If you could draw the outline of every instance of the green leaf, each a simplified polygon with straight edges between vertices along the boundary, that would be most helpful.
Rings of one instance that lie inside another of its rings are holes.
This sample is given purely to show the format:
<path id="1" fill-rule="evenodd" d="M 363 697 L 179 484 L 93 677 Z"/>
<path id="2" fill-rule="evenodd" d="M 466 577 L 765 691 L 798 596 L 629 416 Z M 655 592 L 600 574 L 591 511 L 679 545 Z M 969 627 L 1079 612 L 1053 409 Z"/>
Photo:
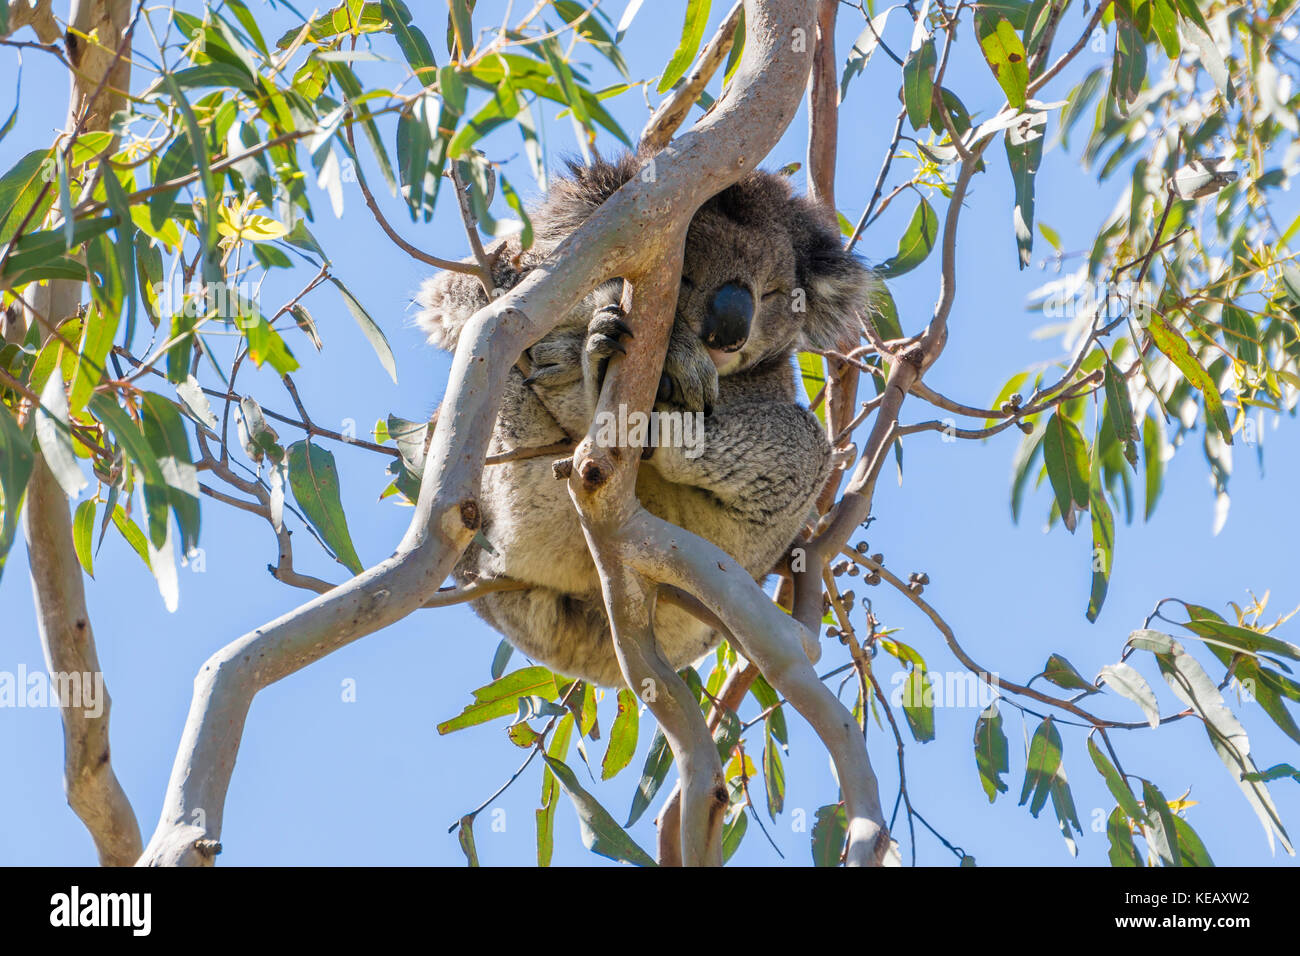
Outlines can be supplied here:
<path id="1" fill-rule="evenodd" d="M 1290 778 L 1300 782 L 1300 771 L 1288 764 L 1278 764 L 1264 771 L 1243 775 L 1244 779 L 1267 782 L 1281 779 Z"/>
<path id="2" fill-rule="evenodd" d="M 1085 679 L 1069 661 L 1061 655 L 1054 653 L 1049 657 L 1044 669 L 1043 677 L 1052 683 L 1068 690 L 1078 690 L 1087 693 L 1097 693 L 1097 688 Z"/>
<path id="3" fill-rule="evenodd" d="M 1021 795 L 1018 804 L 1024 806 L 1028 801 L 1031 814 L 1037 817 L 1051 793 L 1053 783 L 1061 766 L 1062 741 L 1051 717 L 1042 720 L 1031 741 L 1026 766 L 1026 773 Z"/>
<path id="4" fill-rule="evenodd" d="M 994 75 L 1007 97 L 1008 103 L 1018 111 L 1026 106 L 1028 78 L 1028 68 L 1025 48 L 1015 28 L 1007 19 L 977 9 L 975 16 L 975 27 L 980 47 Z"/>
<path id="5" fill-rule="evenodd" d="M 866 28 L 859 34 L 852 47 L 847 58 L 840 82 L 840 96 L 841 102 L 845 99 L 850 81 L 862 73 L 879 44 L 889 15 L 896 7 L 891 6 L 870 20 Z"/>
<path id="6" fill-rule="evenodd" d="M 413 99 L 410 110 L 404 110 L 398 117 L 396 146 L 401 192 L 406 201 L 413 221 L 422 218 L 425 223 L 431 220 L 440 183 L 441 169 L 435 169 L 430 158 L 435 141 L 440 137 L 438 130 L 441 124 L 442 101 L 430 91 Z"/>
<path id="7" fill-rule="evenodd" d="M 1243 779 L 1243 774 L 1257 772 L 1250 754 L 1250 742 L 1243 726 L 1227 706 L 1218 688 L 1201 666 L 1179 643 L 1167 635 L 1152 630 L 1139 630 L 1130 635 L 1129 642 L 1134 647 L 1151 651 L 1166 681 L 1175 694 L 1201 718 L 1213 747 L 1260 820 L 1272 846 L 1274 832 L 1289 853 L 1294 851 L 1265 783 Z"/>
<path id="8" fill-rule="evenodd" d="M 166 364 L 168 381 L 177 384 L 191 377 L 190 371 L 195 343 L 197 319 L 191 312 L 195 311 L 186 304 L 171 317 L 169 339 L 172 343 L 167 347 Z M 258 357 L 254 357 L 255 364 Z"/>
<path id="9" fill-rule="evenodd" d="M 876 272 L 884 278 L 893 278 L 907 273 L 924 261 L 934 247 L 937 235 L 938 223 L 937 216 L 927 200 L 921 198 L 908 226 L 899 242 L 896 254 L 880 266 Z"/>
<path id="10" fill-rule="evenodd" d="M 596 48 L 626 78 L 630 77 L 625 61 L 614 40 L 601 23 L 595 11 L 588 14 L 590 9 L 588 5 L 571 0 L 553 0 L 552 6 L 568 24 L 578 23 L 573 30 L 582 40 Z"/>
<path id="11" fill-rule="evenodd" d="M 300 365 L 281 336 L 254 307 L 251 315 L 247 315 L 239 319 L 238 323 L 248 344 L 248 353 L 258 367 L 268 363 L 281 376 L 297 370 Z"/>
<path id="12" fill-rule="evenodd" d="M 1108 857 L 1113 867 L 1143 867 L 1143 861 L 1133 841 L 1131 829 L 1127 818 L 1118 806 L 1109 816 L 1107 823 L 1107 835 L 1109 842 Z"/>
<path id="13" fill-rule="evenodd" d="M 1273 654 L 1293 660 L 1300 660 L 1300 647 L 1291 643 L 1253 629 L 1231 625 L 1221 620 L 1201 618 L 1192 612 L 1191 617 L 1183 626 L 1211 644 L 1218 644 L 1253 655 L 1261 652 Z"/>
<path id="14" fill-rule="evenodd" d="M 929 124 L 932 105 L 934 70 L 937 63 L 937 56 L 934 42 L 932 38 L 926 40 L 916 49 L 911 51 L 903 67 L 903 97 L 910 124 L 918 131 Z"/>
<path id="15" fill-rule="evenodd" d="M 341 504 L 339 482 L 334 457 L 329 451 L 303 440 L 292 444 L 288 450 L 290 484 L 295 498 L 305 515 L 340 562 L 354 574 L 361 574 L 363 566 L 354 548 Z"/>
<path id="16" fill-rule="evenodd" d="M 1056 773 L 1051 782 L 1050 795 L 1060 831 L 1071 855 L 1077 855 L 1077 846 L 1073 834 L 1083 832 L 1074 801 L 1063 767 L 1058 767 Z"/>
<path id="17" fill-rule="evenodd" d="M 475 115 L 468 120 L 451 141 L 448 147 L 448 155 L 455 157 L 464 155 L 474 144 L 494 130 L 514 120 L 524 103 L 520 96 L 506 78 L 496 88 L 494 96 L 485 103 Z"/>
<path id="18" fill-rule="evenodd" d="M 810 352 L 798 352 L 797 359 L 802 383 L 810 405 L 816 399 L 826 384 L 825 362 L 821 355 Z M 813 411 L 821 423 L 825 426 L 825 402 L 820 402 Z"/>
<path id="19" fill-rule="evenodd" d="M 167 498 L 171 505 L 181 536 L 182 554 L 189 555 L 198 545 L 200 521 L 199 485 L 197 473 L 191 458 L 187 434 L 182 416 L 176 406 L 158 393 L 147 392 L 142 399 L 143 431 L 153 453 L 156 457 L 167 488 Z"/>
<path id="20" fill-rule="evenodd" d="M 628 862 L 642 866 L 656 867 L 654 859 L 636 844 L 626 832 L 589 792 L 582 788 L 572 770 L 562 761 L 544 754 L 543 759 L 571 799 L 578 814 L 581 835 L 584 845 L 593 852 L 611 859 Z"/>
<path id="21" fill-rule="evenodd" d="M 25 218 L 29 225 L 40 223 L 55 199 L 56 190 L 47 187 L 55 169 L 55 163 L 49 148 L 29 152 L 24 156 L 0 178 L 0 245 L 10 242 Z"/>
<path id="22" fill-rule="evenodd" d="M 1215 382 L 1199 361 L 1186 340 L 1164 317 L 1154 310 L 1147 310 L 1148 319 L 1147 330 L 1158 349 L 1170 360 L 1186 379 L 1202 396 L 1205 404 L 1207 420 L 1213 423 L 1227 444 L 1232 445 L 1232 431 L 1222 399 Z"/>
<path id="23" fill-rule="evenodd" d="M 1003 139 L 1015 189 L 1015 204 L 1013 210 L 1013 226 L 1018 249 L 1020 270 L 1026 268 L 1031 262 L 1034 220 L 1034 190 L 1035 178 L 1042 156 L 1046 125 L 1046 113 L 1038 113 L 1007 129 Z"/>
<path id="24" fill-rule="evenodd" d="M 345 285 L 332 275 L 329 280 L 338 288 L 349 311 L 374 350 L 384 368 L 396 384 L 397 380 L 395 361 L 390 345 L 379 326 Z"/>
<path id="25" fill-rule="evenodd" d="M 786 788 L 785 777 L 780 750 L 780 741 L 777 734 L 777 727 L 772 717 L 781 716 L 779 710 L 764 721 L 765 729 L 763 755 L 763 772 L 767 806 L 770 818 L 774 821 L 783 808 Z"/>
<path id="26" fill-rule="evenodd" d="M 1065 526 L 1072 532 L 1076 529 L 1076 511 L 1087 510 L 1089 506 L 1089 459 L 1087 445 L 1076 425 L 1058 411 L 1053 414 L 1046 427 L 1043 438 L 1044 459 L 1049 479 Z"/>
<path id="27" fill-rule="evenodd" d="M 1113 514 L 1106 498 L 1101 452 L 1102 444 L 1099 439 L 1094 441 L 1090 475 L 1089 496 L 1092 533 L 1092 587 L 1086 615 L 1090 622 L 1096 621 L 1106 596 L 1113 565 L 1115 535 Z"/>
<path id="28" fill-rule="evenodd" d="M 21 430 L 7 405 L 0 404 L 0 504 L 4 505 L 0 516 L 0 574 L 2 574 L 5 562 L 16 535 L 18 519 L 35 458 L 31 444 L 31 435 Z"/>
<path id="29" fill-rule="evenodd" d="M 73 518 L 73 537 L 74 551 L 80 564 L 87 575 L 94 578 L 93 565 L 92 545 L 96 504 L 93 498 L 83 501 L 77 508 Z"/>
<path id="30" fill-rule="evenodd" d="M 147 484 L 162 484 L 162 471 L 140 429 L 117 404 L 117 399 L 110 394 L 100 393 L 92 396 L 88 405 L 92 414 L 106 425 L 131 460 L 139 467 Z"/>
<path id="31" fill-rule="evenodd" d="M 1136 27 L 1124 18 L 1116 16 L 1116 33 L 1115 48 L 1111 73 L 1111 92 L 1122 113 L 1127 110 L 1127 106 L 1136 100 L 1146 77 L 1147 69 L 1147 58 L 1145 41 Z"/>
<path id="32" fill-rule="evenodd" d="M 631 807 L 625 827 L 630 827 L 637 821 L 647 808 L 660 788 L 673 764 L 673 757 L 667 741 L 661 730 L 656 728 Z"/>
<path id="33" fill-rule="evenodd" d="M 359 3 L 355 0 L 345 0 L 325 13 L 313 19 L 307 25 L 309 39 L 319 42 L 341 35 L 359 35 L 380 31 L 384 25 L 384 15 L 378 2 Z M 277 41 L 277 48 L 282 50 L 288 48 L 303 30 L 303 25 L 286 31 Z"/>
<path id="34" fill-rule="evenodd" d="M 611 779 L 627 766 L 635 751 L 638 738 L 638 700 L 631 690 L 622 687 L 617 694 L 617 715 L 611 728 L 607 750 L 602 765 L 601 780 Z"/>
<path id="35" fill-rule="evenodd" d="M 1136 444 L 1139 436 L 1127 380 L 1108 356 L 1105 363 L 1105 405 L 1106 419 L 1110 424 L 1115 435 L 1123 444 L 1125 457 L 1131 466 L 1136 467 L 1138 456 Z"/>
<path id="36" fill-rule="evenodd" d="M 1181 53 L 1181 45 L 1178 33 L 1178 14 L 1174 4 L 1168 0 L 1151 0 L 1151 26 L 1170 60 L 1176 61 Z"/>
<path id="37" fill-rule="evenodd" d="M 193 151 L 189 143 L 188 134 L 185 129 L 181 129 L 158 160 L 154 171 L 153 182 L 154 186 L 173 181 L 193 170 Z M 150 223 L 155 232 L 159 231 L 172 219 L 172 213 L 181 186 L 155 193 L 149 200 Z"/>
<path id="38" fill-rule="evenodd" d="M 535 812 L 537 836 L 538 866 L 550 866 L 553 849 L 555 811 L 559 801 L 560 791 L 559 783 L 549 767 L 544 766 L 541 793 L 541 808 Z M 574 720 L 573 714 L 568 713 L 560 720 L 553 733 L 547 752 L 550 756 L 562 760 L 567 756 Z"/>
<path id="39" fill-rule="evenodd" d="M 1146 812 L 1147 823 L 1143 828 L 1147 841 L 1165 866 L 1182 866 L 1181 862 L 1174 816 L 1160 790 L 1153 783 L 1143 780 L 1143 800 Z"/>
<path id="40" fill-rule="evenodd" d="M 1216 44 L 1210 35 L 1208 25 L 1197 7 L 1198 0 L 1178 0 L 1179 9 L 1186 16 L 1181 25 L 1182 38 L 1195 48 L 1196 55 L 1216 86 L 1230 105 L 1234 103 L 1236 98 L 1235 91 L 1228 68 Z"/>
<path id="41" fill-rule="evenodd" d="M 42 391 L 40 404 L 36 411 L 35 434 L 45 462 L 61 488 L 68 497 L 75 499 L 88 483 L 77 461 L 72 445 L 73 440 L 69 422 L 69 410 L 62 375 L 53 374 Z"/>
<path id="42" fill-rule="evenodd" d="M 935 721 L 933 695 L 930 685 L 930 676 L 923 666 L 914 666 L 908 676 L 903 689 L 903 708 L 907 724 L 915 740 L 922 743 L 935 739 Z"/>
<path id="43" fill-rule="evenodd" d="M 466 707 L 461 714 L 436 726 L 438 733 L 443 735 L 504 716 L 511 716 L 516 713 L 518 698 L 537 696 L 549 701 L 559 696 L 554 674 L 545 667 L 531 666 L 513 672 L 473 691 L 474 702 Z"/>
<path id="44" fill-rule="evenodd" d="M 217 222 L 217 208 L 221 197 L 217 180 L 210 168 L 204 135 L 193 109 L 176 83 L 173 74 L 164 72 L 162 78 L 184 121 L 192 154 L 193 165 L 189 168 L 199 171 L 205 201 L 200 234 L 203 245 L 203 266 L 201 273 L 205 281 L 212 285 L 224 281 L 224 272 L 219 262 L 220 252 L 218 245 Z"/>
<path id="45" fill-rule="evenodd" d="M 710 0 L 688 0 L 680 42 L 664 69 L 657 88 L 658 93 L 663 94 L 673 87 L 685 74 L 698 52 L 709 17 L 711 4 Z"/>
<path id="46" fill-rule="evenodd" d="M 474 818 L 472 815 L 466 815 L 461 818 L 457 833 L 459 845 L 465 855 L 468 867 L 480 867 L 472 826 Z"/>
<path id="47" fill-rule="evenodd" d="M 432 82 L 437 65 L 429 42 L 421 30 L 413 24 L 410 12 L 400 0 L 382 0 L 380 7 L 386 19 L 390 22 L 392 32 L 408 64 L 424 85 Z"/>
<path id="48" fill-rule="evenodd" d="M 451 28 L 459 51 L 459 59 L 467 59 L 474 45 L 474 37 L 471 14 L 474 4 L 474 0 L 449 0 Z"/>
<path id="49" fill-rule="evenodd" d="M 1180 816 L 1174 815 L 1173 820 L 1181 858 L 1182 866 L 1205 867 L 1213 867 L 1214 863 L 1199 836 L 1187 821 Z"/>
<path id="50" fill-rule="evenodd" d="M 997 793 L 1005 793 L 1008 789 L 1007 783 L 1000 776 L 1009 770 L 1009 754 L 1008 743 L 1002 724 L 1002 718 L 995 702 L 980 714 L 976 724 L 974 739 L 975 754 L 980 782 L 991 804 L 995 801 Z"/>
<path id="51" fill-rule="evenodd" d="M 722 838 L 722 848 L 724 865 L 732 857 L 739 846 L 747 830 L 747 817 L 743 809 L 724 827 Z"/>
<path id="52" fill-rule="evenodd" d="M 371 147 L 391 195 L 396 196 L 398 189 L 393 170 L 377 126 L 370 112 L 361 102 L 366 96 L 361 82 L 349 64 L 341 62 L 333 62 L 328 65 L 331 72 L 343 93 L 345 101 L 354 118 L 360 125 Z"/>
<path id="53" fill-rule="evenodd" d="M 1149 521 L 1163 489 L 1165 436 L 1163 424 L 1156 418 L 1149 416 L 1144 419 L 1142 430 L 1143 436 L 1143 451 L 1145 478 L 1145 505 L 1144 520 Z"/>
<path id="54" fill-rule="evenodd" d="M 93 390 L 100 382 L 104 372 L 108 354 L 112 347 L 118 323 L 117 312 L 107 312 L 97 303 L 87 314 L 83 335 L 80 344 L 78 362 L 71 383 L 68 404 L 70 413 L 79 413 L 85 408 Z"/>
<path id="55" fill-rule="evenodd" d="M 140 558 L 147 568 L 152 571 L 152 564 L 150 559 L 148 543 L 143 533 L 139 528 L 126 514 L 121 505 L 114 506 L 112 522 L 124 539 Z"/>
<path id="56" fill-rule="evenodd" d="M 493 680 L 499 679 L 504 673 L 509 661 L 513 655 L 514 647 L 506 640 L 501 640 L 494 654 L 490 669 L 490 673 Z"/>
<path id="57" fill-rule="evenodd" d="M 1098 677 L 1117 692 L 1139 705 L 1152 728 L 1159 727 L 1159 709 L 1154 693 L 1147 682 L 1134 668 L 1124 663 L 1103 666 Z"/>
<path id="58" fill-rule="evenodd" d="M 1088 739 L 1088 750 L 1094 765 L 1104 778 L 1108 789 L 1116 799 L 1120 809 L 1130 818 L 1136 822 L 1142 823 L 1146 821 L 1146 816 L 1126 782 L 1117 769 L 1096 744 L 1091 735 Z"/>
<path id="59" fill-rule="evenodd" d="M 820 867 L 834 867 L 838 865 L 844 850 L 847 834 L 847 815 L 845 807 L 840 803 L 821 807 L 816 812 L 816 816 L 811 835 L 811 848 L 814 865 Z"/>
<path id="60" fill-rule="evenodd" d="M 1011 499 L 1011 509 L 1013 521 L 1018 523 L 1025 490 L 1028 486 L 1028 480 L 1032 473 L 1038 473 L 1038 469 L 1034 467 L 1042 451 L 1044 430 L 1041 420 L 1035 425 L 1033 431 L 1022 438 L 1013 461 Z"/>

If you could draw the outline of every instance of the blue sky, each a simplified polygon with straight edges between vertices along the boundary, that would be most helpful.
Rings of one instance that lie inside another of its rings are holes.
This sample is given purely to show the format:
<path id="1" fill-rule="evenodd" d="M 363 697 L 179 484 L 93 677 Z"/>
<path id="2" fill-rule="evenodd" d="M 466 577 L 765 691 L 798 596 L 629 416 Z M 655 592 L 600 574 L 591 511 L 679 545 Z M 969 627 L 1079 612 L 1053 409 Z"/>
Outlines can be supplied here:
<path id="1" fill-rule="evenodd" d="M 1116 659 L 1126 636 L 1162 597 L 1180 597 L 1219 609 L 1271 590 L 1270 617 L 1300 603 L 1295 551 L 1300 522 L 1288 491 L 1300 466 L 1293 422 L 1268 420 L 1261 468 L 1250 449 L 1238 448 L 1228 524 L 1212 535 L 1214 497 L 1197 439 L 1171 462 L 1165 494 L 1151 523 L 1120 526 L 1109 597 L 1096 625 L 1083 618 L 1090 584 L 1086 533 L 1042 532 L 1049 495 L 1032 492 L 1020 525 L 1011 522 L 1008 491 L 1015 431 L 985 443 L 943 443 L 935 432 L 908 438 L 901 481 L 890 463 L 878 487 L 869 541 L 896 573 L 928 572 L 927 594 L 977 661 L 1013 681 L 1036 674 L 1051 651 L 1063 652 L 1088 678 Z M 465 607 L 423 612 L 345 648 L 261 693 L 252 707 L 226 807 L 222 864 L 459 864 L 464 861 L 449 825 L 503 784 L 524 757 L 496 723 L 440 738 L 434 725 L 459 712 L 487 673 L 498 638 Z M 262 520 L 205 502 L 202 571 L 182 568 L 180 608 L 169 615 L 147 570 L 114 534 L 106 539 L 87 590 L 100 655 L 113 701 L 113 763 L 148 836 L 155 824 L 198 667 L 217 648 L 308 598 L 269 579 L 275 541 Z M 423 345 L 408 304 L 426 269 L 391 246 L 367 212 L 355 184 L 346 184 L 341 219 L 314 186 L 315 230 L 344 280 L 382 325 L 397 357 L 399 384 L 391 382 L 334 292 L 326 287 L 307 300 L 327 346 L 318 356 L 300 336 L 289 340 L 304 367 L 295 378 L 315 421 L 363 434 L 389 412 L 413 419 L 432 413 L 442 394 L 450 358 Z M 1010 791 L 990 807 L 978 781 L 971 743 L 978 706 L 938 708 L 936 741 L 906 748 L 912 802 L 936 829 L 983 864 L 1105 864 L 1107 840 L 1091 826 L 1114 806 L 1087 758 L 1081 730 L 1065 728 L 1065 765 L 1085 830 L 1076 860 L 1068 854 L 1048 808 L 1037 821 L 1015 803 L 1025 767 L 1020 717 L 1003 707 L 1011 749 Z M 1064 354 L 1060 338 L 1033 338 L 1044 317 L 1024 309 L 1027 294 L 1055 274 L 1038 266 L 1048 247 L 1039 239 L 1033 269 L 1017 271 L 1009 175 L 997 148 L 986 172 L 975 179 L 960 231 L 959 289 L 947 351 L 926 382 L 970 405 L 987 403 L 1010 374 Z M 0 864 L 89 864 L 93 845 L 61 793 L 62 743 L 57 710 L 0 709 L 0 747 L 7 784 L 0 789 Z M 1114 738 L 1127 770 L 1154 780 L 1170 799 L 1191 789 L 1190 819 L 1218 864 L 1289 864 L 1284 852 L 1271 857 L 1262 829 L 1194 720 Z M 898 69 L 878 55 L 852 87 L 842 108 L 838 200 L 854 221 L 868 198 L 897 111 Z M 1049 148 L 1038 176 L 1037 217 L 1060 232 L 1065 249 L 1083 248 L 1124 187 L 1122 174 L 1100 185 L 1060 148 Z M 377 497 L 385 485 L 385 458 L 333 445 L 356 549 L 367 565 L 389 554 L 411 513 Z M 792 830 L 793 809 L 813 812 L 836 797 L 828 760 L 806 725 L 792 714 L 786 814 L 764 824 L 788 863 L 808 864 L 808 833 Z M 541 767 L 532 766 L 475 827 L 484 864 L 532 864 Z M 51 139 L 65 110 L 66 79 L 55 60 L 31 52 L 25 59 L 19 124 L 0 146 L 0 168 Z M 21 544 L 0 583 L 0 672 L 43 667 Z M 684 3 L 660 1 L 643 7 L 623 46 L 633 77 L 657 75 L 676 44 Z M 879 617 L 922 653 L 939 677 L 958 667 L 929 623 L 899 596 L 884 588 L 869 592 Z M 399 201 L 380 199 L 404 236 L 435 254 L 459 258 L 468 248 L 453 207 L 443 201 L 433 224 L 411 225 Z M 970 109 L 988 114 L 1002 100 L 966 26 L 948 69 Z M 890 283 L 906 332 L 922 327 L 933 307 L 937 262 Z M 1296 760 L 1294 747 L 1252 703 L 1232 704 L 1247 726 L 1259 766 Z M 647 713 L 634 765 L 612 784 L 593 785 L 573 753 L 581 778 L 617 818 L 625 815 L 650 735 Z M 912 209 L 900 201 L 857 247 L 871 263 L 890 257 Z M 486 144 L 524 194 L 537 195 L 517 134 L 505 129 Z M 606 864 L 581 846 L 575 817 L 567 803 L 557 813 L 556 864 Z M 887 808 L 898 791 L 893 736 L 872 726 L 868 740 Z M 287 412 L 293 405 L 274 375 L 249 369 L 239 382 L 269 408 Z M 295 538 L 299 569 L 338 581 L 345 573 L 300 532 Z M 775 168 L 804 158 L 806 117 L 802 111 L 764 165 Z M 550 105 L 543 111 L 548 157 L 575 153 L 573 132 Z M 635 89 L 606 103 L 633 137 L 648 115 Z M 1294 836 L 1300 831 L 1300 788 L 1282 780 L 1272 793 Z M 735 863 L 782 862 L 752 824 Z M 441 53 L 443 4 L 411 4 L 417 20 Z M 952 866 L 955 856 L 918 826 L 917 862 Z M 1083 71 L 1110 55 L 1088 51 L 1044 95 L 1061 99 Z M 268 282 L 263 299 L 278 305 L 310 277 L 297 272 Z M 854 9 L 843 7 L 838 42 L 841 60 L 862 25 Z M 1108 694 L 1095 708 L 1119 719 L 1139 719 L 1135 705 Z M 895 49 L 906 49 L 911 24 L 898 13 L 885 36 Z M 607 63 L 585 50 L 596 87 L 616 80 Z M 392 82 L 397 65 L 360 64 L 371 82 Z M 653 847 L 652 811 L 631 831 L 643 846 Z M 503 3 L 483 1 L 478 22 L 499 22 Z M 935 417 L 913 399 L 904 408 L 906 422 Z M 1148 673 L 1167 713 L 1176 703 L 1156 674 Z M 1082 14 L 1071 9 L 1061 35 L 1077 35 Z M 828 643 L 822 667 L 842 663 L 839 646 Z M 893 671 L 882 655 L 877 673 L 887 688 Z M 603 755 L 604 741 L 587 745 L 594 766 Z M 344 682 L 355 682 L 356 702 L 343 702 Z M 600 718 L 606 730 L 614 712 L 608 696 Z M 896 835 L 910 855 L 910 839 L 901 820 Z M 608 13 L 617 21 L 624 0 L 609 0 Z M 910 169 L 902 160 L 887 187 Z"/>

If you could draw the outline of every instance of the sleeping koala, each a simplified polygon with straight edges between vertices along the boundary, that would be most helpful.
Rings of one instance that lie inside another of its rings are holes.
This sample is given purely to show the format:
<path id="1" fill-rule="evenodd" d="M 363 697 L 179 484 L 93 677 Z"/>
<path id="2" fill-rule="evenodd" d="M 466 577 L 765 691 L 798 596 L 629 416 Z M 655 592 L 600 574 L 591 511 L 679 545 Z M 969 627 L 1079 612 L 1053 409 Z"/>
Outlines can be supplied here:
<path id="1" fill-rule="evenodd" d="M 871 275 L 842 245 L 815 205 L 793 194 L 785 177 L 757 171 L 704 203 L 688 229 L 677 309 L 655 411 L 702 413 L 702 443 L 666 443 L 652 449 L 638 471 L 637 496 L 650 513 L 708 539 L 729 553 L 758 581 L 770 572 L 803 527 L 831 468 L 831 447 L 817 419 L 798 404 L 792 357 L 799 347 L 831 349 L 857 327 L 855 311 L 869 306 Z M 504 576 L 529 584 L 529 589 L 489 594 L 473 603 L 477 612 L 523 653 L 558 672 L 609 686 L 622 684 L 597 575 L 565 483 L 552 477 L 551 454 L 485 467 L 481 495 L 484 533 L 493 550 L 472 543 L 453 573 L 461 584 Z M 489 450 L 491 455 L 583 438 L 591 424 L 607 361 L 633 333 L 618 305 L 621 279 L 600 286 L 523 356 L 511 371 Z M 509 247 L 494 266 L 494 280 L 502 290 L 512 286 L 642 167 L 635 156 L 571 166 L 531 216 L 537 240 L 529 251 Z M 418 321 L 434 344 L 454 350 L 460 328 L 487 300 L 476 276 L 445 272 L 425 281 L 418 297 Z M 661 604 L 654 611 L 657 650 L 674 669 L 688 665 L 718 645 L 721 636 L 683 610 Z"/>

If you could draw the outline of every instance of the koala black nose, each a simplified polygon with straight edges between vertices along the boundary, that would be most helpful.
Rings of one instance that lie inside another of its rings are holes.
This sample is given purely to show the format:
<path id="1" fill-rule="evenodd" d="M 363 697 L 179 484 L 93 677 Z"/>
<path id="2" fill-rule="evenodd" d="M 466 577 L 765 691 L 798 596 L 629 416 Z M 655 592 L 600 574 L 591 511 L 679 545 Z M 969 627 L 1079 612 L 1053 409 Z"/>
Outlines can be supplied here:
<path id="1" fill-rule="evenodd" d="M 748 337 L 754 313 L 754 300 L 749 290 L 738 283 L 728 283 L 717 290 L 709 303 L 701 332 L 701 338 L 708 347 L 724 351 L 735 351 L 743 346 Z"/>

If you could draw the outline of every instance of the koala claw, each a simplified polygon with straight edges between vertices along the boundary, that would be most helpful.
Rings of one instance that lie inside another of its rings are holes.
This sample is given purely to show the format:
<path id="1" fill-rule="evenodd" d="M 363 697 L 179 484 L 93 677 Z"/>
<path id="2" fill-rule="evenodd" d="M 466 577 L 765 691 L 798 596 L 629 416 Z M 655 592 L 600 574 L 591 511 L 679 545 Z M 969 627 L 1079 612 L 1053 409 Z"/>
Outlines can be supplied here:
<path id="1" fill-rule="evenodd" d="M 608 304 L 596 310 L 588 327 L 590 332 L 598 331 L 618 337 L 635 338 L 632 329 L 623 321 L 625 314 L 622 308 L 616 304 Z"/>
<path id="2" fill-rule="evenodd" d="M 587 326 L 585 342 L 583 346 L 582 367 L 588 390 L 588 403 L 593 410 L 602 388 L 609 360 L 616 354 L 627 354 L 622 340 L 633 338 L 633 332 L 624 320 L 625 314 L 617 304 L 610 304 L 597 309 Z"/>
<path id="3" fill-rule="evenodd" d="M 617 306 L 610 305 L 597 310 L 587 329 L 586 351 L 594 358 L 608 359 L 615 353 L 626 354 L 626 349 L 622 342 L 623 338 L 630 339 L 634 336 L 631 329 L 623 320 L 623 311 Z"/>
<path id="4" fill-rule="evenodd" d="M 657 396 L 657 403 L 672 405 L 690 412 L 703 411 L 707 416 L 711 412 L 718 393 L 718 381 L 716 367 L 698 338 L 692 333 L 675 328 L 671 337 Z"/>

